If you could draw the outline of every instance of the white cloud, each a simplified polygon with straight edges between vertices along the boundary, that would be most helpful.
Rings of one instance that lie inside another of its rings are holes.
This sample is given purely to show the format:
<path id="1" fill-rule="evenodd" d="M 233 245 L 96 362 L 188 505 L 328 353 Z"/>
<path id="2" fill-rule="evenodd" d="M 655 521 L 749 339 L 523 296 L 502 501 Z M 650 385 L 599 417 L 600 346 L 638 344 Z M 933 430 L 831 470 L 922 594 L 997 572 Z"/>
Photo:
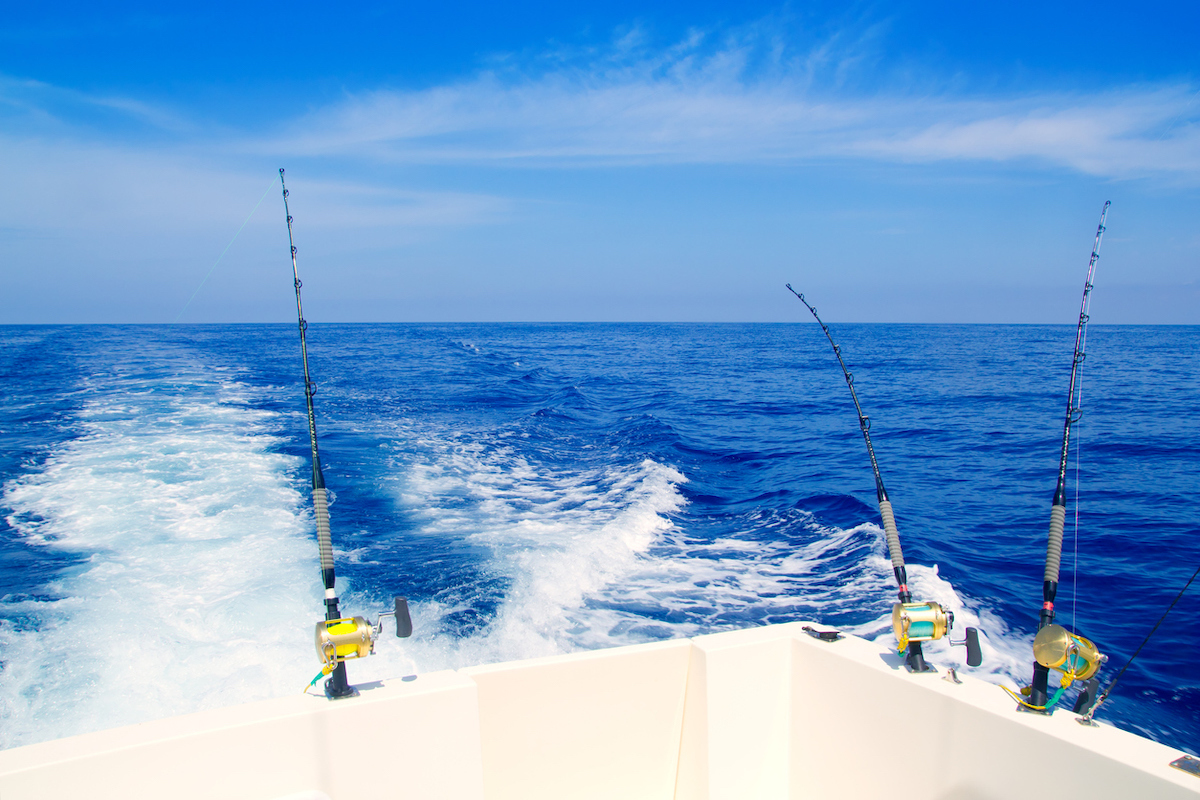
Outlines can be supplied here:
<path id="1" fill-rule="evenodd" d="M 585 87 L 550 78 L 535 84 L 505 88 L 490 80 L 418 94 L 374 92 L 314 116 L 303 135 L 269 144 L 305 156 L 358 154 L 388 161 L 434 162 L 703 163 L 801 162 L 832 158 L 914 161 L 1037 159 L 1091 174 L 1124 177 L 1167 171 L 1200 174 L 1200 139 L 1193 125 L 1158 137 L 1155 130 L 1183 104 L 1184 91 L 1126 92 L 1113 97 L 1041 97 L 993 102 L 896 98 L 824 100 L 791 93 L 786 86 L 721 87 L 654 82 Z"/>
<path id="2" fill-rule="evenodd" d="M 249 210 L 247 198 L 258 198 L 272 179 L 278 191 L 278 179 L 273 166 L 261 162 L 250 168 L 192 146 L 140 148 L 96 142 L 82 142 L 59 139 L 44 141 L 0 135 L 0 177 L 7 189 L 0 198 L 0 211 L 7 227 L 27 231 L 69 231 L 75 234 L 103 232 L 132 225 L 164 235 L 177 235 L 197 228 L 202 221 L 235 227 Z M 349 181 L 330 181 L 306 173 L 305 178 L 305 222 L 316 227 L 340 229 L 397 227 L 402 229 L 471 225 L 498 220 L 511 210 L 511 203 L 503 198 L 480 193 L 393 188 Z"/>
<path id="3" fill-rule="evenodd" d="M 531 75 L 514 70 L 481 74 L 471 80 L 421 91 L 378 90 L 361 93 L 290 123 L 282 135 L 247 139 L 240 145 L 250 151 L 268 149 L 315 157 L 348 156 L 385 162 L 553 165 L 579 166 L 620 164 L 811 162 L 832 159 L 862 159 L 893 162 L 982 161 L 1027 162 L 1033 168 L 1049 165 L 1099 176 L 1126 178 L 1168 173 L 1200 178 L 1200 105 L 1191 86 L 1130 86 L 1092 94 L 1062 92 L 996 97 L 918 94 L 895 88 L 872 92 L 837 90 L 841 77 L 861 55 L 824 45 L 801 57 L 787 57 L 761 42 L 733 41 L 713 49 L 698 33 L 666 52 L 647 53 L 622 38 L 610 52 L 592 54 L 588 65 L 559 66 Z"/>
<path id="4" fill-rule="evenodd" d="M 1068 96 L 1042 96 L 995 102 L 944 101 L 930 113 L 912 116 L 924 119 L 892 133 L 860 140 L 853 146 L 865 155 L 914 161 L 963 160 L 1007 161 L 1033 159 L 1094 175 L 1125 178 L 1171 173 L 1192 178 L 1200 177 L 1200 128 L 1184 118 L 1195 96 L 1188 87 L 1155 88 L 1131 88 L 1091 97 Z"/>
<path id="5" fill-rule="evenodd" d="M 85 92 L 30 79 L 21 79 L 0 75 L 0 108 L 10 129 L 15 125 L 44 132 L 49 129 L 61 132 L 70 130 L 83 118 L 100 113 L 109 112 L 115 120 L 138 123 L 153 129 L 179 134 L 194 133 L 197 126 L 184 115 L 156 105 L 131 98 Z"/>
<path id="6" fill-rule="evenodd" d="M 767 21 L 723 35 L 693 31 L 673 46 L 654 49 L 638 27 L 619 33 L 608 48 L 574 49 L 563 47 L 531 57 L 499 57 L 474 78 L 418 91 L 365 90 L 264 131 L 188 118 L 187 114 L 131 98 L 95 96 L 34 81 L 0 78 L 0 110 L 10 124 L 36 137 L 51 134 L 65 147 L 90 146 L 129 135 L 128 125 L 141 125 L 154 142 L 141 149 L 155 156 L 195 156 L 220 165 L 262 156 L 348 160 L 365 164 L 525 165 L 539 167 L 711 163 L 814 163 L 828 160 L 915 163 L 952 162 L 1006 162 L 1036 170 L 1048 167 L 1117 179 L 1169 175 L 1191 182 L 1200 176 L 1200 107 L 1194 87 L 1183 85 L 1121 86 L 1097 93 L 1047 92 L 985 96 L 895 84 L 873 64 L 875 30 L 834 34 L 798 52 Z M 121 124 L 108 124 L 96 114 L 116 115 Z"/>

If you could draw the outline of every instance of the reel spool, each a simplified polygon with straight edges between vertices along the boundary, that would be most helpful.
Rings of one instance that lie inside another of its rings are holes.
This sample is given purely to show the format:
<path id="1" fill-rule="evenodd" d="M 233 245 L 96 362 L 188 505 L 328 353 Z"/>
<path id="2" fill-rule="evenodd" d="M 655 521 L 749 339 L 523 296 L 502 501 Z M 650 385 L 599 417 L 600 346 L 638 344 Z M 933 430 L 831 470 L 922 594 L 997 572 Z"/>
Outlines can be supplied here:
<path id="1" fill-rule="evenodd" d="M 941 639 L 951 631 L 954 621 L 954 614 L 935 602 L 894 604 L 892 618 L 894 635 L 898 641 L 898 652 L 905 652 L 910 642 L 921 642 Z M 961 641 L 949 640 L 952 646 L 965 646 L 967 650 L 967 665 L 973 667 L 979 666 L 982 662 L 982 655 L 979 644 L 977 628 L 969 627 L 965 629 L 965 639 Z"/>
<path id="2" fill-rule="evenodd" d="M 1042 628 L 1036 636 L 1033 645 L 1035 660 L 1044 667 L 1057 671 L 1062 675 L 1061 686 L 1067 687 L 1075 680 L 1088 680 L 1096 674 L 1108 657 L 1099 652 L 1094 643 L 1086 638 L 1070 632 L 1060 625 L 1051 624 Z"/>

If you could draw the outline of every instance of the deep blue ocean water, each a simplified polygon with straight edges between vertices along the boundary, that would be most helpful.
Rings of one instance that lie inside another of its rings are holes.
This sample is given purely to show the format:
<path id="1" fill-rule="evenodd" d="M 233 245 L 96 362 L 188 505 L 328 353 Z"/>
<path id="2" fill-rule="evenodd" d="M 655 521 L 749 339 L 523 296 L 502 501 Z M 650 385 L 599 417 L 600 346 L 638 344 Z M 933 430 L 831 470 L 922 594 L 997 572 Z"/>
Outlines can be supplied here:
<path id="1" fill-rule="evenodd" d="M 870 638 L 889 637 L 894 588 L 877 516 L 872 475 L 847 388 L 825 337 L 814 324 L 313 324 L 309 340 L 343 611 L 375 615 L 394 593 L 410 597 L 416 632 L 405 644 L 385 638 L 376 657 L 350 667 L 353 680 L 814 618 Z M 295 325 L 0 327 L 0 748 L 300 690 L 319 667 L 310 641 L 322 608 L 307 478 L 308 445 Z M 930 647 L 931 660 L 1013 686 L 1028 680 L 1075 326 L 832 324 L 856 380 L 918 598 L 943 602 L 984 634 L 985 666 L 969 671 L 961 648 Z M 1082 380 L 1084 416 L 1075 429 L 1059 621 L 1076 626 L 1112 657 L 1102 676 L 1111 680 L 1200 562 L 1200 517 L 1192 504 L 1199 467 L 1200 328 L 1091 326 Z M 1200 586 L 1193 586 L 1118 685 L 1098 717 L 1190 752 L 1200 750 Z"/>

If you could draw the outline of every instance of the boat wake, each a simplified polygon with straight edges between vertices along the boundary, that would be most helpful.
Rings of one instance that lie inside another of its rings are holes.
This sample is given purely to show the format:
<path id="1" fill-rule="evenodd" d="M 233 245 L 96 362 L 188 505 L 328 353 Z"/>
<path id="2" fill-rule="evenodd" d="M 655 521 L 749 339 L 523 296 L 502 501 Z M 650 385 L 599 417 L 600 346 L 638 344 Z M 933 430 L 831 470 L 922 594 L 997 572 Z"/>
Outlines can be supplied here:
<path id="1" fill-rule="evenodd" d="M 301 687 L 312 662 L 311 645 L 295 631 L 308 629 L 311 609 L 319 608 L 315 553 L 292 477 L 299 460 L 277 452 L 278 415 L 252 408 L 247 387 L 227 384 L 216 388 L 201 386 L 167 395 L 147 389 L 89 402 L 80 412 L 74 437 L 50 453 L 38 470 L 5 484 L 0 502 L 8 509 L 7 523 L 31 548 L 73 554 L 76 561 L 36 594 L 4 595 L 0 623 L 0 748 L 278 695 L 286 687 Z"/>

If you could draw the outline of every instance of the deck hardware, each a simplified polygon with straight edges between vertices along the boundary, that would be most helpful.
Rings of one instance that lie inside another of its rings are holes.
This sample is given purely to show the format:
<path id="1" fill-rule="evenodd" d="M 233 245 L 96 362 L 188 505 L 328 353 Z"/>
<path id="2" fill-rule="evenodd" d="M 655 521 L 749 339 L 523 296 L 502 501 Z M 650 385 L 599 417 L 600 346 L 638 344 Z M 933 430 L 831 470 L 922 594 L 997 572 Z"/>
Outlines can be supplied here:
<path id="1" fill-rule="evenodd" d="M 1200 777 L 1200 760 L 1190 755 L 1185 755 L 1171 762 L 1170 766 L 1197 777 Z"/>
<path id="2" fill-rule="evenodd" d="M 958 678 L 954 667 L 947 667 L 947 674 L 943 678 L 945 681 L 961 685 L 962 681 Z"/>
<path id="3" fill-rule="evenodd" d="M 809 626 L 804 626 L 803 630 L 813 637 L 822 641 L 831 642 L 836 641 L 841 638 L 840 631 L 834 630 L 821 631 Z"/>

